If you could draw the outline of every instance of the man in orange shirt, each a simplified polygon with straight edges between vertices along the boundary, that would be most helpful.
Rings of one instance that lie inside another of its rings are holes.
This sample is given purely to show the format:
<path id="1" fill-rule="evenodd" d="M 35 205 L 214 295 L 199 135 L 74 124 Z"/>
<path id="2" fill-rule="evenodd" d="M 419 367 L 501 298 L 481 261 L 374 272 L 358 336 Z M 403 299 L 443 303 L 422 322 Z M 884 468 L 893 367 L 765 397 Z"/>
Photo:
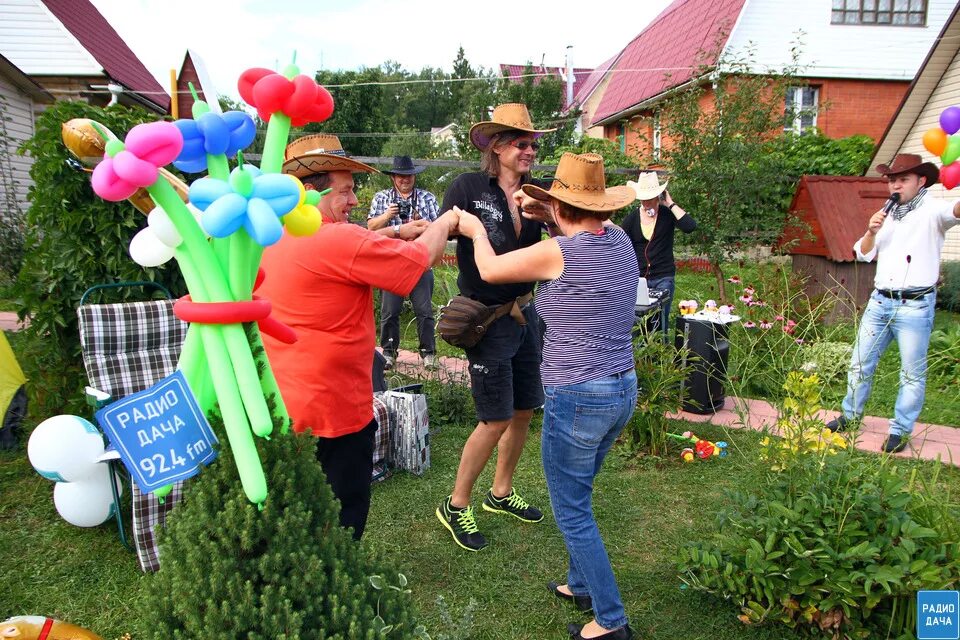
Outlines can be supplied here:
<path id="1" fill-rule="evenodd" d="M 335 135 L 319 134 L 303 137 L 287 146 L 283 171 L 299 178 L 307 189 L 332 189 L 318 203 L 324 221 L 318 232 L 309 238 L 286 235 L 264 252 L 262 265 L 267 277 L 257 293 L 273 302 L 273 316 L 296 331 L 299 340 L 291 346 L 264 335 L 264 345 L 296 433 L 309 433 L 317 438 L 317 456 L 336 497 L 341 501 L 340 525 L 353 528 L 354 539 L 361 539 L 370 505 L 370 482 L 375 433 L 378 426 L 373 416 L 371 364 L 375 347 L 373 288 L 378 288 L 406 297 L 421 277 L 442 256 L 448 235 L 457 227 L 457 214 L 449 212 L 430 225 L 409 223 L 388 234 L 372 232 L 346 221 L 351 210 L 357 204 L 352 173 L 377 171 L 371 167 L 347 157 Z"/>

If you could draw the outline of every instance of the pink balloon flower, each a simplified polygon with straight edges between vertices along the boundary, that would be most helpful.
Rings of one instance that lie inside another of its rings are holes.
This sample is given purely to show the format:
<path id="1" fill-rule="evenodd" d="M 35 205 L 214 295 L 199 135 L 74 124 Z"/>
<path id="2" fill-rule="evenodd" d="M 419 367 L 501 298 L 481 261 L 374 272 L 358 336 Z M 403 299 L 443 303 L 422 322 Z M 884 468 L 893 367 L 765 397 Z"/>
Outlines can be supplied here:
<path id="1" fill-rule="evenodd" d="M 119 201 L 129 198 L 141 187 L 148 187 L 155 183 L 159 175 L 159 168 L 171 163 L 180 153 L 184 141 L 179 130 L 173 123 L 160 121 L 138 125 L 131 130 L 123 143 L 115 140 L 108 143 L 104 160 L 94 170 L 91 182 L 94 190 L 99 196 L 108 201 Z"/>

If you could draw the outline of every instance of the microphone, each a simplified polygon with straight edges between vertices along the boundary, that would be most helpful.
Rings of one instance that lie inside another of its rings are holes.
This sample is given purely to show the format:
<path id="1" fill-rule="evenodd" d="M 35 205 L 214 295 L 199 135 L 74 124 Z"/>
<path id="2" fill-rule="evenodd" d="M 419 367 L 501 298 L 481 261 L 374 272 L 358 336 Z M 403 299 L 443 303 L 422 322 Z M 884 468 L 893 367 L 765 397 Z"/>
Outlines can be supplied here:
<path id="1" fill-rule="evenodd" d="M 888 214 L 899 204 L 900 200 L 900 193 L 892 193 L 887 200 L 883 208 L 883 213 Z"/>

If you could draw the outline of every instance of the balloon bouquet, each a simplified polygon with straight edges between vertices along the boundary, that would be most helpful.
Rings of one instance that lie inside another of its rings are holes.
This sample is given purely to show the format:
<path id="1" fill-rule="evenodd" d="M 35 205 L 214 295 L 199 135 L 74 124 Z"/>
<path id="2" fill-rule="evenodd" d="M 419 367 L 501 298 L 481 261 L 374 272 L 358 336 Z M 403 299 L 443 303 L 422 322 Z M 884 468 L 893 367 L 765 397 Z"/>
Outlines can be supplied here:
<path id="1" fill-rule="evenodd" d="M 323 194 L 306 190 L 297 178 L 280 173 L 290 128 L 327 119 L 333 112 L 332 96 L 292 62 L 280 73 L 260 68 L 246 70 L 239 79 L 239 94 L 269 124 L 260 167 L 244 162 L 242 152 L 253 140 L 257 130 L 251 117 L 243 112 L 214 113 L 194 92 L 193 119 L 141 124 L 130 130 L 123 142 L 97 122 L 89 124 L 104 142 L 105 154 L 92 173 L 92 187 L 99 196 L 109 201 L 134 200 L 142 210 L 155 203 L 148 215 L 147 226 L 134 237 L 129 248 L 132 258 L 143 266 L 157 266 L 175 257 L 190 292 L 173 307 L 177 316 L 190 323 L 179 364 L 204 412 L 218 405 L 245 493 L 250 501 L 261 505 L 267 498 L 266 481 L 254 443 L 254 436 L 269 438 L 274 423 L 265 398 L 274 395 L 285 433 L 290 422 L 267 360 L 255 361 L 254 352 L 262 353 L 260 331 L 290 343 L 297 339 L 293 331 L 270 317 L 271 304 L 253 294 L 266 275 L 258 268 L 263 248 L 279 241 L 284 230 L 300 237 L 314 233 L 322 222 L 316 206 Z M 186 173 L 208 172 L 187 188 L 162 167 L 171 163 Z M 255 323 L 249 340 L 242 323 Z M 166 486 L 154 492 L 160 498 L 170 489 Z M 236 166 L 230 170 L 230 160 L 236 157 Z M 150 197 L 145 205 L 143 191 Z"/>
<path id="2" fill-rule="evenodd" d="M 942 164 L 940 171 L 940 181 L 948 191 L 960 184 L 960 130 L 960 106 L 950 106 L 943 110 L 939 118 L 940 126 L 928 130 L 923 137 L 923 145 L 931 153 L 940 157 Z"/>

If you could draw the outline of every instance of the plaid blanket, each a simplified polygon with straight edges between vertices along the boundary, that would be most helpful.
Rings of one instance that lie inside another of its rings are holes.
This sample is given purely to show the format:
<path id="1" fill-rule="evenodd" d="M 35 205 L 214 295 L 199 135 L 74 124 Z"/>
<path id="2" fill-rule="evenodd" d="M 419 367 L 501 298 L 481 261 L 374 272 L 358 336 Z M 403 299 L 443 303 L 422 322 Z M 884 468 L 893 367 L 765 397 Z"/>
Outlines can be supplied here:
<path id="1" fill-rule="evenodd" d="M 78 311 L 83 359 L 90 385 L 118 399 L 147 388 L 174 372 L 188 325 L 174 316 L 172 299 L 118 304 L 84 305 Z M 132 516 L 134 544 L 142 570 L 146 572 L 159 570 L 159 556 L 154 533 L 155 526 L 164 524 L 166 516 L 182 498 L 182 483 L 176 483 L 162 504 L 151 494 L 144 494 L 132 483 Z"/>

